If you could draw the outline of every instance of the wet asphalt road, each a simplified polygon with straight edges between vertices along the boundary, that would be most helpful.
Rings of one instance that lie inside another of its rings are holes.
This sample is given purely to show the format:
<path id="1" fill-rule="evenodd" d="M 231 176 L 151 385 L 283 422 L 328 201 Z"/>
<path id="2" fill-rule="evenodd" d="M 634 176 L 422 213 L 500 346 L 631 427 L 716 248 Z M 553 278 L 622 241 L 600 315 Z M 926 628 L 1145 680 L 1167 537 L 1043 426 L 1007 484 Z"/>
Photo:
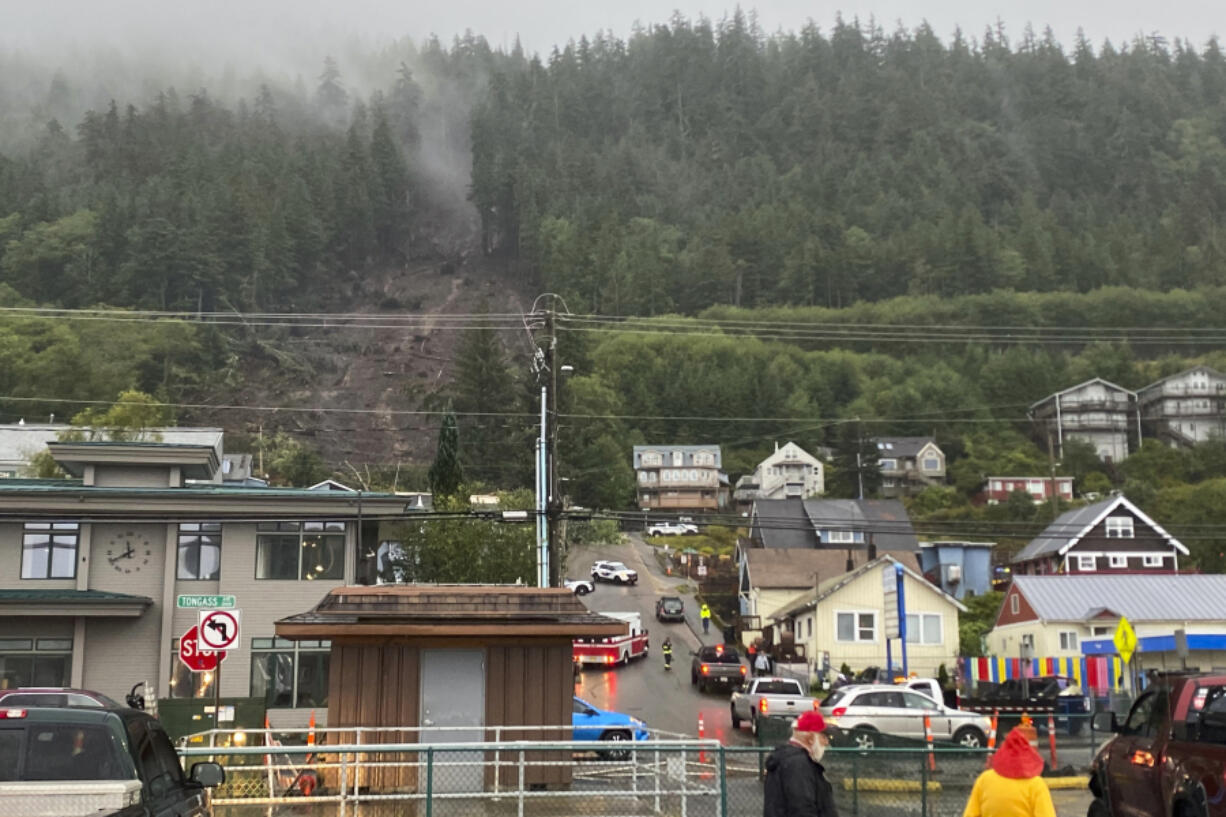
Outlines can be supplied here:
<path id="1" fill-rule="evenodd" d="M 655 620 L 654 607 L 656 599 L 663 595 L 681 595 L 688 609 L 696 606 L 693 595 L 675 592 L 677 587 L 686 584 L 684 578 L 666 576 L 661 573 L 648 547 L 632 538 L 629 543 L 616 546 L 577 548 L 569 556 L 567 575 L 572 578 L 588 578 L 592 561 L 599 559 L 621 560 L 640 575 L 636 586 L 626 586 L 598 583 L 594 592 L 580 598 L 585 605 L 596 612 L 639 612 L 649 633 L 650 648 L 648 656 L 623 666 L 606 669 L 589 668 L 582 672 L 574 692 L 598 707 L 628 713 L 643 720 L 652 728 L 694 737 L 698 735 L 698 720 L 703 719 L 706 737 L 716 739 L 725 745 L 754 745 L 747 725 L 735 731 L 730 724 L 729 692 L 700 693 L 690 683 L 691 651 L 700 646 L 700 640 L 688 623 L 660 623 Z M 671 671 L 665 671 L 659 647 L 667 635 L 673 642 L 673 666 Z M 704 643 L 716 643 L 714 630 Z"/>

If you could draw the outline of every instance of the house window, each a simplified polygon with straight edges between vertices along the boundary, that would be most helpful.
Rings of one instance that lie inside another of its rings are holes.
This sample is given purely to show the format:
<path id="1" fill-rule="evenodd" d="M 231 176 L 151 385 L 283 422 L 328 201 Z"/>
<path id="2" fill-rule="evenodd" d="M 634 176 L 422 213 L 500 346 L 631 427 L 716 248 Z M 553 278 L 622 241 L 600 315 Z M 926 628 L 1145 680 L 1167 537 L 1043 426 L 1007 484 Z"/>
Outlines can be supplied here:
<path id="1" fill-rule="evenodd" d="M 1092 555 L 1078 555 L 1077 558 L 1078 566 L 1078 570 L 1082 572 L 1092 572 L 1097 570 L 1097 558 Z"/>
<path id="2" fill-rule="evenodd" d="M 714 455 L 710 452 L 702 451 L 695 454 L 694 459 L 694 464 L 701 466 L 714 466 Z"/>
<path id="3" fill-rule="evenodd" d="M 854 543 L 856 540 L 856 535 L 854 531 L 842 530 L 831 530 L 826 532 L 826 543 Z"/>
<path id="4" fill-rule="evenodd" d="M 641 457 L 642 466 L 657 466 L 661 465 L 661 455 L 656 452 L 644 452 Z"/>
<path id="5" fill-rule="evenodd" d="M 277 638 L 252 638 L 250 697 L 263 699 L 266 708 L 314 707 L 325 708 L 328 702 L 329 667 L 331 646 L 329 641 L 302 641 L 297 643 Z"/>
<path id="6" fill-rule="evenodd" d="M 1109 556 L 1109 563 L 1110 567 L 1120 569 L 1127 568 L 1128 564 L 1128 560 L 1126 555 L 1117 555 L 1113 554 Z"/>
<path id="7" fill-rule="evenodd" d="M 1078 648 L 1078 634 L 1074 631 L 1062 631 L 1059 633 L 1060 647 L 1061 651 L 1076 651 Z"/>
<path id="8" fill-rule="evenodd" d="M 1110 637 L 1111 635 L 1110 627 L 1106 626 L 1092 626 L 1091 631 L 1093 637 L 1098 638 Z"/>
<path id="9" fill-rule="evenodd" d="M 1163 556 L 1159 555 L 1145 555 L 1143 558 L 1143 566 L 1149 568 L 1159 568 L 1163 566 Z"/>
<path id="10" fill-rule="evenodd" d="M 66 687 L 70 682 L 70 674 L 73 642 L 71 638 L 17 638 L 0 638 L 0 689 L 9 689 L 21 687 Z"/>
<path id="11" fill-rule="evenodd" d="M 807 632 L 808 630 L 807 638 L 811 639 L 813 636 L 813 617 L 809 617 L 807 620 Z"/>
<path id="12" fill-rule="evenodd" d="M 1019 614 L 1020 605 L 1018 596 L 1015 594 L 1010 597 L 1010 613 L 1014 615 Z"/>
<path id="13" fill-rule="evenodd" d="M 672 465 L 675 467 L 681 467 L 684 463 L 684 453 L 680 451 L 673 451 L 672 454 Z"/>
<path id="14" fill-rule="evenodd" d="M 908 643 L 930 645 L 942 643 L 942 615 L 933 613 L 915 613 L 906 615 L 906 639 Z"/>
<path id="15" fill-rule="evenodd" d="M 79 534 L 79 524 L 74 522 L 29 522 L 24 525 L 21 579 L 75 579 Z"/>
<path id="16" fill-rule="evenodd" d="M 298 580 L 339 579 L 343 578 L 343 566 L 345 546 L 345 524 L 341 522 L 283 522 L 258 524 L 256 579 Z"/>
<path id="17" fill-rule="evenodd" d="M 1126 516 L 1113 516 L 1106 519 L 1106 534 L 1108 538 L 1134 538 L 1134 530 L 1132 517 Z"/>
<path id="18" fill-rule="evenodd" d="M 990 489 L 994 491 L 1000 491 L 1002 487 L 1001 481 L 997 480 L 992 480 Z"/>
<path id="19" fill-rule="evenodd" d="M 1044 486 L 1042 480 L 1028 480 L 1028 491 L 1032 494 L 1040 496 L 1044 495 Z"/>
<path id="20" fill-rule="evenodd" d="M 933 457 L 925 457 L 922 462 L 922 470 L 927 471 L 937 471 L 941 469 L 940 461 L 937 457 Z"/>
<path id="21" fill-rule="evenodd" d="M 886 459 L 879 459 L 878 464 L 879 469 L 890 471 L 897 470 L 897 460 L 892 458 Z"/>
<path id="22" fill-rule="evenodd" d="M 876 642 L 875 626 L 876 616 L 874 612 L 836 612 L 836 637 L 839 642 Z"/>
<path id="23" fill-rule="evenodd" d="M 220 553 L 222 537 L 221 523 L 183 523 L 179 524 L 178 545 L 178 568 L 177 577 L 181 580 L 218 580 L 220 575 Z"/>

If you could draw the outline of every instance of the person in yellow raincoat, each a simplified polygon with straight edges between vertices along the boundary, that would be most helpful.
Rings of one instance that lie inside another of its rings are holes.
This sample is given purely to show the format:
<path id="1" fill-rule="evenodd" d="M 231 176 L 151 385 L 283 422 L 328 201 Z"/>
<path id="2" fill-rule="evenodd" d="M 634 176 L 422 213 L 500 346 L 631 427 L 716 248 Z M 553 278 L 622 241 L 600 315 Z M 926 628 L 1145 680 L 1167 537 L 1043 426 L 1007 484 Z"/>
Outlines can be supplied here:
<path id="1" fill-rule="evenodd" d="M 962 817 L 1057 817 L 1048 786 L 1040 776 L 1044 765 L 1043 759 L 1019 730 L 1010 731 L 1001 747 L 992 758 L 991 767 L 980 774 L 975 782 Z"/>

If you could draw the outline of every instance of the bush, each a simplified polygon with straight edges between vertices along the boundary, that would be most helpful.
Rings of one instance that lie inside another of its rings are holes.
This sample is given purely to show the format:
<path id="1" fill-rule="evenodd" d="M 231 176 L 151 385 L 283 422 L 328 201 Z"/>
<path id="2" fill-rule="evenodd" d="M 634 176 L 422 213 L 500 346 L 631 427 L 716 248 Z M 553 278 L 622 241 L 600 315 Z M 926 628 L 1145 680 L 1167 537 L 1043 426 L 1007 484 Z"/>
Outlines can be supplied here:
<path id="1" fill-rule="evenodd" d="M 571 522 L 567 524 L 567 537 L 570 544 L 579 545 L 602 544 L 618 544 L 621 540 L 621 534 L 619 524 L 616 520 L 590 520 Z"/>

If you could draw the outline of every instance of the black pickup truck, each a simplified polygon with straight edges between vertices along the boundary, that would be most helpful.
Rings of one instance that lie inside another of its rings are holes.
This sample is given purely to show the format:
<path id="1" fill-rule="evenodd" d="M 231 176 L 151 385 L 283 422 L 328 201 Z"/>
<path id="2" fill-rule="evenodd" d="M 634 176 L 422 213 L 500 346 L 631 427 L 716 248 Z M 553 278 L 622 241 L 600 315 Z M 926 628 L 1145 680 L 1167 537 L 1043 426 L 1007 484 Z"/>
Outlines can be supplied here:
<path id="1" fill-rule="evenodd" d="M 740 655 L 735 647 L 721 645 L 701 647 L 693 656 L 691 671 L 691 684 L 697 686 L 700 692 L 705 692 L 710 688 L 718 686 L 739 691 L 743 689 L 748 672 L 748 666 L 742 662 Z"/>
<path id="2" fill-rule="evenodd" d="M 217 763 L 196 763 L 186 776 L 171 742 L 158 720 L 140 710 L 112 706 L 25 708 L 0 705 L 0 815 L 23 817 L 208 817 L 212 814 L 207 788 L 224 783 L 224 771 Z"/>
<path id="3" fill-rule="evenodd" d="M 1089 727 L 1088 719 L 1092 704 L 1073 679 L 1062 676 L 1044 676 L 1027 679 L 1025 686 L 1021 679 L 1011 679 L 997 685 L 984 685 L 983 691 L 976 695 L 959 699 L 958 708 L 983 714 L 999 714 L 1001 724 L 1006 727 L 1017 724 L 1023 712 L 1032 717 L 1040 731 L 1046 729 L 1046 715 L 1055 715 L 1057 729 L 1075 735 Z"/>

